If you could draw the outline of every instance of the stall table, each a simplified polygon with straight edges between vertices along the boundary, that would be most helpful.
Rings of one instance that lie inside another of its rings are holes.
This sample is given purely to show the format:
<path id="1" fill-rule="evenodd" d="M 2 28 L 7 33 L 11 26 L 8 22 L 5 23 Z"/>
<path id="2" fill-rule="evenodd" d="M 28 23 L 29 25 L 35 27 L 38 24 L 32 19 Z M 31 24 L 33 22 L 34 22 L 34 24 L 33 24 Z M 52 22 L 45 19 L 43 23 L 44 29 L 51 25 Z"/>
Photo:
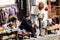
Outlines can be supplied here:
<path id="1" fill-rule="evenodd" d="M 57 25 L 50 27 L 45 28 L 47 29 L 47 33 L 50 34 L 52 30 L 59 29 L 60 29 L 60 25 L 56 26 Z"/>
<path id="2" fill-rule="evenodd" d="M 13 29 L 10 33 L 6 32 L 4 32 L 0 33 L 0 40 L 5 40 L 12 39 L 13 40 L 13 39 L 17 40 L 17 30 Z M 16 31 L 13 31 L 14 30 Z M 5 37 L 6 37 L 6 38 L 5 39 Z"/>

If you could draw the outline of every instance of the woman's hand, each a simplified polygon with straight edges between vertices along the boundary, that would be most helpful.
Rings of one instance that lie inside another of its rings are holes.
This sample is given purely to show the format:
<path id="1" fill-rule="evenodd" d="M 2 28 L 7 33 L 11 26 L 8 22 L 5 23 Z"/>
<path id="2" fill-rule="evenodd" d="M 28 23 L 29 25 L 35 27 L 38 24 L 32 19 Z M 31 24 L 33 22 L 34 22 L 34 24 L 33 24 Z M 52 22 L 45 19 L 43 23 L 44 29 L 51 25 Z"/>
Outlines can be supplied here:
<path id="1" fill-rule="evenodd" d="M 32 22 L 32 26 L 34 29 L 34 24 Z"/>

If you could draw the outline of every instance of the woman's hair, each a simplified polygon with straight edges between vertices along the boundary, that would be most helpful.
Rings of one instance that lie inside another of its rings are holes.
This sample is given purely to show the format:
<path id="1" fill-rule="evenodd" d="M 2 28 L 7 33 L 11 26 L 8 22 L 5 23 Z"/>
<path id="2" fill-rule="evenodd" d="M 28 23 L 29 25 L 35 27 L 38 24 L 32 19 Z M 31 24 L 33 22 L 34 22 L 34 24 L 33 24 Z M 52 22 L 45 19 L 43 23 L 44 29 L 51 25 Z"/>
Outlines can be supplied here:
<path id="1" fill-rule="evenodd" d="M 10 21 L 15 22 L 16 20 L 16 18 L 13 17 L 8 21 L 12 22 Z"/>
<path id="2" fill-rule="evenodd" d="M 41 10 L 44 8 L 44 3 L 43 2 L 39 2 L 38 6 L 40 11 Z"/>

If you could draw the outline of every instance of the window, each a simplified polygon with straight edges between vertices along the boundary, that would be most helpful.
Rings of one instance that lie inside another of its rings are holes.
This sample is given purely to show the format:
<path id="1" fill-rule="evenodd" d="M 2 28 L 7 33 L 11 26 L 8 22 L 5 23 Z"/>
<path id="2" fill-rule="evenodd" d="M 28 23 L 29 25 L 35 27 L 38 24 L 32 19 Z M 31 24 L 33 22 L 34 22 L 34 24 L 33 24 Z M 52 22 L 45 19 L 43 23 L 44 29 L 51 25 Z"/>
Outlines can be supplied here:
<path id="1" fill-rule="evenodd" d="M 21 9 L 23 9 L 23 0 L 21 0 Z"/>
<path id="2" fill-rule="evenodd" d="M 33 5 L 31 6 L 36 5 L 36 0 L 31 0 L 31 5 Z"/>

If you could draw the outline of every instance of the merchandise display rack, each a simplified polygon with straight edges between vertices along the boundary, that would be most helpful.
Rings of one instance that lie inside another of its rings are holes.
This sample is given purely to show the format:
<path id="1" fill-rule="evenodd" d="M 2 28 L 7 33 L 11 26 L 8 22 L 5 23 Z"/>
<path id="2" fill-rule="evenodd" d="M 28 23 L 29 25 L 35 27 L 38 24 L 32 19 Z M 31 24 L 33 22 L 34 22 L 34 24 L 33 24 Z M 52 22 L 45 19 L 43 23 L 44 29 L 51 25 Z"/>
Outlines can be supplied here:
<path id="1" fill-rule="evenodd" d="M 12 39 L 12 40 L 14 39 L 17 40 L 17 34 L 18 32 L 17 31 L 19 30 L 16 28 L 15 29 L 13 28 L 13 29 L 11 29 L 9 28 L 7 30 L 3 31 L 4 28 L 2 27 L 3 29 L 0 29 L 0 40 L 9 40 L 9 39 Z M 3 8 L 12 7 L 12 6 L 16 6 L 17 5 L 11 4 L 11 5 L 2 5 L 2 6 L 0 6 L 0 8 L 4 9 Z M 6 26 L 4 26 L 5 27 L 9 24 L 10 24 L 10 22 L 9 23 L 8 22 Z M 4 24 L 5 25 L 6 23 Z M 3 26 L 3 25 L 2 26 Z M 10 29 L 10 30 L 9 29 Z"/>

